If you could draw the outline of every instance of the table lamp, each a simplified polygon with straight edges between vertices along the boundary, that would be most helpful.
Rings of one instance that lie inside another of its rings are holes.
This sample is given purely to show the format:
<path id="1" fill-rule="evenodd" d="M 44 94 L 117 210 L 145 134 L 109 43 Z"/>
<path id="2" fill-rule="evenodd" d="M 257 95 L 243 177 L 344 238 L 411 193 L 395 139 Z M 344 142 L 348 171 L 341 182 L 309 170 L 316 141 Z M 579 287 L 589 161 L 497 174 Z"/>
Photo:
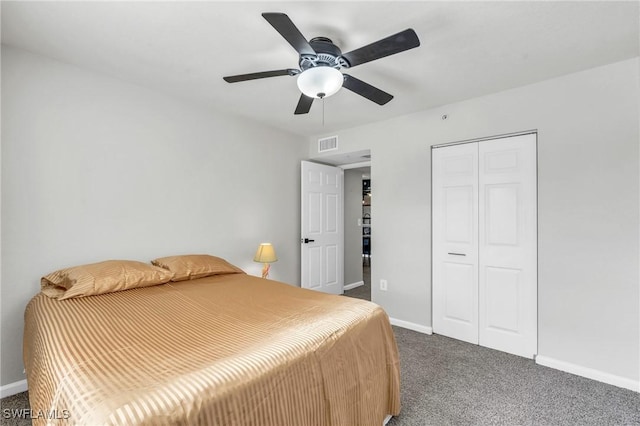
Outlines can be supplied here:
<path id="1" fill-rule="evenodd" d="M 267 278 L 269 271 L 270 267 L 270 263 L 277 261 L 277 257 L 274 249 L 271 243 L 261 243 L 254 257 L 254 262 L 259 262 L 264 264 L 262 271 L 262 278 Z"/>

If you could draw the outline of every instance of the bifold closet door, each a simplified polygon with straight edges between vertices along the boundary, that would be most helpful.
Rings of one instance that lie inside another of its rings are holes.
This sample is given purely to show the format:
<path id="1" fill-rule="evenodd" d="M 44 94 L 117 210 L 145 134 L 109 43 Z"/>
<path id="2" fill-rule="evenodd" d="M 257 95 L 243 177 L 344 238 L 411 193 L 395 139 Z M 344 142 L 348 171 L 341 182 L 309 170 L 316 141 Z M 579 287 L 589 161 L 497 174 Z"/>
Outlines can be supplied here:
<path id="1" fill-rule="evenodd" d="M 436 148 L 432 149 L 432 207 L 433 329 L 436 333 L 529 358 L 537 352 L 537 299 L 536 134 L 529 134 L 504 138 Z"/>
<path id="2" fill-rule="evenodd" d="M 433 228 L 432 232 L 433 244 L 433 332 L 472 343 L 478 344 L 478 197 L 478 143 L 470 143 L 432 150 L 432 174 L 433 178 L 432 197 L 433 203 L 432 212 Z"/>
<path id="3" fill-rule="evenodd" d="M 536 134 L 528 134 L 519 136 L 480 142 L 479 151 L 479 341 L 481 345 L 529 358 L 537 352 L 537 229 Z"/>

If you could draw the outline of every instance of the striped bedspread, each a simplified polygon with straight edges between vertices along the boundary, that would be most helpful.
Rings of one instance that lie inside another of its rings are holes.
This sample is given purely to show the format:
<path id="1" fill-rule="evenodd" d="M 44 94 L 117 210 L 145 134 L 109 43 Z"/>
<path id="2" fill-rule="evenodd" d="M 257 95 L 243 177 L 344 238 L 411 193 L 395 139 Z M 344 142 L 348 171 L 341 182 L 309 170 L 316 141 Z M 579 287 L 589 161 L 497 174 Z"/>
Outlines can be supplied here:
<path id="1" fill-rule="evenodd" d="M 399 362 L 396 344 L 386 313 L 373 303 L 345 297 L 328 295 L 242 274 L 216 276 L 69 300 L 58 301 L 39 294 L 30 301 L 25 313 L 24 356 L 32 411 L 44 414 L 33 423 L 107 424 L 272 425 L 381 425 L 386 414 L 399 414 Z"/>

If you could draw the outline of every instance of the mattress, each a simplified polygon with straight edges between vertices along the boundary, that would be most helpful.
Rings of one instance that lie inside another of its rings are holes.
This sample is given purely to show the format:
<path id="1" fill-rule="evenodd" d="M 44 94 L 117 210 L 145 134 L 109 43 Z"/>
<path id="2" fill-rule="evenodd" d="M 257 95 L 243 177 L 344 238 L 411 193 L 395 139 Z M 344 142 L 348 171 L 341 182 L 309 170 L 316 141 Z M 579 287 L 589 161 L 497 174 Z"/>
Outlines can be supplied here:
<path id="1" fill-rule="evenodd" d="M 400 411 L 398 349 L 387 316 L 382 308 L 371 302 L 320 293 L 242 274 L 229 274 L 60 301 L 39 294 L 30 301 L 25 312 L 24 357 L 34 424 L 60 423 L 83 424 L 297 425 L 381 425 L 387 414 L 396 415 Z"/>

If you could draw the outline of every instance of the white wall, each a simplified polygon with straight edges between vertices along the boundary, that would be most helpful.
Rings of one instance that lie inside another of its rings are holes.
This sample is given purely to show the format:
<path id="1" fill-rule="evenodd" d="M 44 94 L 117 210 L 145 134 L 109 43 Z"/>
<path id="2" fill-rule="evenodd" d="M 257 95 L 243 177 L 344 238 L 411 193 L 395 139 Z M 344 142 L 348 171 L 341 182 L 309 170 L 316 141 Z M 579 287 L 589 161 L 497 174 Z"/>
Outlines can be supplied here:
<path id="1" fill-rule="evenodd" d="M 375 202 L 372 206 L 372 215 L 375 219 L 375 261 L 372 266 L 372 299 L 386 309 L 391 317 L 421 326 L 431 326 L 430 237 L 430 145 L 529 130 L 538 129 L 539 241 L 539 354 L 548 358 L 611 375 L 627 384 L 639 381 L 640 338 L 639 303 L 639 62 L 636 58 L 528 86 L 339 132 L 341 153 L 372 149 L 372 179 L 375 183 Z M 316 142 L 319 135 L 309 140 L 309 156 L 319 158 Z M 388 280 L 388 292 L 379 291 L 380 278 Z"/>
<path id="2" fill-rule="evenodd" d="M 357 283 L 363 281 L 362 258 L 362 227 L 358 225 L 358 219 L 362 219 L 362 171 L 355 169 L 348 169 L 344 171 L 344 228 L 345 232 L 344 239 L 344 284 L 347 285 Z"/>
<path id="3" fill-rule="evenodd" d="M 39 290 L 39 277 L 58 268 L 115 258 L 147 261 L 155 257 L 184 253 L 208 253 L 219 255 L 257 276 L 262 266 L 251 261 L 260 241 L 273 242 L 280 260 L 272 266 L 271 279 L 299 284 L 299 162 L 307 152 L 306 144 L 299 137 L 181 101 L 95 73 L 3 46 L 2 51 L 2 268 L 1 286 L 2 330 L 1 385 L 22 380 L 22 334 L 24 306 Z"/>

